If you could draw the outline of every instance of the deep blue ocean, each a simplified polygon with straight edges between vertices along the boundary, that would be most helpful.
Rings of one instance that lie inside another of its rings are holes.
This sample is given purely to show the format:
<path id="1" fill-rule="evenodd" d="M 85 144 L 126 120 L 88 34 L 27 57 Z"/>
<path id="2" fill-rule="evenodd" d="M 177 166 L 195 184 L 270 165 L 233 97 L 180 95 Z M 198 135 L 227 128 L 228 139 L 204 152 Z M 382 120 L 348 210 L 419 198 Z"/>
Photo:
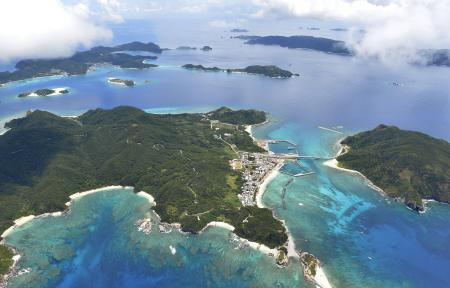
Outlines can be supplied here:
<path id="1" fill-rule="evenodd" d="M 168 113 L 208 111 L 221 106 L 262 109 L 269 112 L 273 120 L 269 125 L 258 127 L 254 132 L 257 137 L 290 140 L 297 143 L 300 154 L 322 157 L 333 157 L 339 149 L 336 143 L 346 135 L 373 128 L 382 123 L 424 132 L 450 141 L 450 69 L 407 66 L 390 66 L 377 61 L 329 55 L 317 52 L 270 47 L 248 46 L 224 33 L 223 38 L 213 37 L 207 43 L 204 36 L 189 43 L 156 38 L 162 46 L 172 48 L 181 45 L 211 45 L 214 50 L 210 52 L 173 50 L 164 52 L 156 62 L 162 67 L 143 71 L 101 67 L 85 76 L 45 78 L 13 83 L 0 88 L 0 117 L 4 120 L 20 116 L 30 109 L 44 109 L 63 115 L 76 115 L 93 108 L 111 108 L 120 105 L 132 105 L 158 113 Z M 16 230 L 5 241 L 24 254 L 19 264 L 21 269 L 31 268 L 30 272 L 10 280 L 9 287 L 306 287 L 299 262 L 293 259 L 286 269 L 275 267 L 274 259 L 249 248 L 240 250 L 225 229 L 213 228 L 198 236 L 177 233 L 161 234 L 156 230 L 157 218 L 151 211 L 149 202 L 127 190 L 120 189 L 87 196 L 73 203 L 70 214 L 59 217 L 45 217 L 34 220 Z M 273 208 L 277 217 L 284 220 L 294 238 L 297 249 L 306 250 L 319 257 L 333 287 L 450 287 L 450 206 L 431 202 L 425 215 L 411 212 L 404 205 L 385 198 L 368 186 L 364 179 L 356 174 L 335 170 L 323 165 L 323 160 L 301 160 L 301 168 L 317 174 L 296 179 L 289 185 L 283 201 L 280 191 L 290 177 L 281 173 L 270 183 L 263 199 L 266 206 Z M 243 74 L 209 73 L 183 70 L 180 66 L 189 63 L 232 68 L 255 64 L 275 64 L 302 76 L 283 80 Z M 36 89 L 66 87 L 72 93 L 56 97 L 36 98 L 16 98 L 19 93 Z M 154 233 L 148 236 L 137 230 L 136 221 L 148 217 L 154 220 Z M 131 88 L 114 86 L 107 83 L 109 76 L 137 80 L 138 86 Z M 343 134 L 322 130 L 318 126 L 337 127 Z M 177 248 L 173 256 L 170 247 Z"/>

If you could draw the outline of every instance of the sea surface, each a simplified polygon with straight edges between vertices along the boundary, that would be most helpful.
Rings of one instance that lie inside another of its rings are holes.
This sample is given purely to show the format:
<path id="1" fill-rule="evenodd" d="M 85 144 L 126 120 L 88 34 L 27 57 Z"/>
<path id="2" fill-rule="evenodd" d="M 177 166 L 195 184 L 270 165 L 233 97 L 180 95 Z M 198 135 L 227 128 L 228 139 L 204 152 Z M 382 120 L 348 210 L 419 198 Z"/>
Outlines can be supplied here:
<path id="1" fill-rule="evenodd" d="M 204 35 L 189 43 L 170 41 L 161 36 L 161 46 L 172 48 L 183 45 L 212 45 L 212 52 L 170 50 L 165 52 L 155 62 L 162 67 L 148 70 L 124 70 L 108 66 L 100 67 L 84 76 L 43 78 L 9 84 L 0 88 L 0 118 L 4 120 L 22 115 L 29 109 L 45 109 L 61 115 L 76 115 L 93 108 L 111 108 L 120 105 L 133 105 L 154 113 L 171 113 L 207 111 L 221 106 L 262 109 L 271 113 L 272 123 L 253 129 L 256 137 L 287 140 L 297 143 L 300 155 L 318 157 L 291 164 L 285 169 L 301 172 L 316 172 L 312 175 L 298 178 L 289 184 L 283 199 L 281 190 L 291 177 L 281 173 L 269 184 L 263 199 L 264 204 L 273 209 L 276 216 L 284 220 L 295 241 L 297 248 L 311 252 L 323 262 L 325 272 L 334 287 L 450 287 L 450 206 L 429 202 L 426 214 L 411 213 L 404 205 L 385 198 L 369 187 L 361 176 L 323 166 L 324 159 L 333 157 L 340 148 L 336 143 L 347 135 L 373 128 L 382 123 L 427 133 L 435 137 L 450 140 L 450 69 L 387 65 L 374 60 L 336 56 L 310 51 L 245 45 L 224 32 L 221 36 L 211 36 L 206 43 Z M 90 195 L 75 201 L 66 216 L 35 219 L 14 231 L 5 241 L 23 254 L 19 267 L 30 271 L 10 281 L 9 287 L 302 287 L 311 287 L 304 280 L 299 262 L 293 259 L 287 269 L 278 269 L 272 258 L 250 248 L 237 249 L 238 243 L 230 239 L 229 231 L 219 228 L 212 228 L 197 236 L 178 233 L 160 234 L 156 227 L 158 221 L 146 199 L 136 196 L 129 190 L 120 189 Z M 212 73 L 185 70 L 179 67 L 188 63 L 233 68 L 256 64 L 274 64 L 301 75 L 297 78 L 282 80 L 242 74 Z M 72 93 L 56 97 L 16 98 L 21 92 L 66 86 Z M 136 221 L 150 216 L 154 223 L 153 233 L 149 236 L 137 230 Z M 107 84 L 109 76 L 137 80 L 138 86 L 130 88 Z M 336 128 L 340 133 L 323 130 L 319 127 Z M 288 147 L 272 146 L 272 150 L 283 151 Z M 170 245 L 177 251 L 173 256 Z"/>

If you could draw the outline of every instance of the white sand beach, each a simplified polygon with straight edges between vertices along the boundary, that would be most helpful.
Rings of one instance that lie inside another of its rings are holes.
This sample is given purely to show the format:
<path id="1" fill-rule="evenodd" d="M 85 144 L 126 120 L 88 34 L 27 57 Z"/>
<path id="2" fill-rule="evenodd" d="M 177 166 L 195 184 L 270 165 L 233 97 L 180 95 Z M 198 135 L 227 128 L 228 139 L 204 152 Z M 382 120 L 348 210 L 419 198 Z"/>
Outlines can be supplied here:
<path id="1" fill-rule="evenodd" d="M 219 227 L 225 229 L 229 231 L 234 231 L 235 229 L 235 227 L 229 224 L 224 222 L 212 221 L 213 222 L 209 222 L 200 232 L 200 233 L 207 229 L 209 227 Z"/>
<path id="2" fill-rule="evenodd" d="M 270 256 L 277 256 L 278 254 L 278 250 L 276 249 L 271 249 L 268 247 L 262 244 L 256 242 L 252 242 L 247 240 L 244 240 L 249 246 L 250 247 L 263 253 Z"/>
<path id="3" fill-rule="evenodd" d="M 6 237 L 10 234 L 17 228 L 36 218 L 36 216 L 34 215 L 28 215 L 30 216 L 25 216 L 15 220 L 14 223 L 14 225 L 9 228 L 2 233 L 1 238 L 5 238 Z"/>
<path id="4" fill-rule="evenodd" d="M 144 198 L 147 199 L 152 206 L 156 205 L 156 202 L 153 196 L 143 191 L 139 192 L 136 195 Z"/>
<path id="5" fill-rule="evenodd" d="M 55 91 L 55 92 L 51 94 L 45 95 L 48 96 L 56 96 L 66 94 L 68 93 L 61 93 L 62 91 L 67 90 L 69 89 L 67 87 L 63 87 L 61 88 L 54 88 L 50 89 Z M 32 93 L 31 93 L 26 97 L 43 97 L 39 95 L 34 92 Z"/>
<path id="6" fill-rule="evenodd" d="M 315 282 L 319 285 L 316 285 L 317 288 L 332 288 L 332 287 L 322 267 L 317 267 L 316 270 L 316 274 L 314 278 Z"/>
<path id="7" fill-rule="evenodd" d="M 70 203 L 75 200 L 79 199 L 85 196 L 100 192 L 104 192 L 109 190 L 126 189 L 133 189 L 132 187 L 118 186 L 108 186 L 106 187 L 100 188 L 87 191 L 83 192 L 79 192 L 71 195 L 69 197 L 71 200 L 72 201 L 65 204 L 70 207 Z"/>
<path id="8" fill-rule="evenodd" d="M 379 187 L 374 184 L 363 174 L 358 171 L 344 168 L 338 166 L 338 162 L 336 159 L 333 159 L 323 162 L 323 165 L 328 166 L 328 167 L 343 171 L 350 173 L 357 174 L 363 178 L 364 178 L 367 183 L 368 186 L 377 191 L 383 195 L 385 195 L 385 192 Z"/>
<path id="9" fill-rule="evenodd" d="M 271 172 L 269 172 L 259 187 L 255 197 L 256 199 L 257 206 L 261 208 L 265 208 L 265 207 L 262 201 L 262 198 L 266 190 L 269 183 L 279 175 L 279 174 L 278 170 L 282 167 L 283 163 L 279 163 Z"/>

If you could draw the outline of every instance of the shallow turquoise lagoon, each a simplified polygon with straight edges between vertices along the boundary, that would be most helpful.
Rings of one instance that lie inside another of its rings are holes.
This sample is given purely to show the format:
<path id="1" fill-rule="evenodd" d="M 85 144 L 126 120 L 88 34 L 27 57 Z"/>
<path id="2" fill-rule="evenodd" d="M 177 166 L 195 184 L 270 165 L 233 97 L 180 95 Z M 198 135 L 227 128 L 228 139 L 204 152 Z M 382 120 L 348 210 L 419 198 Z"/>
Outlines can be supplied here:
<path id="1" fill-rule="evenodd" d="M 300 282 L 301 287 L 311 287 L 304 282 L 299 262 L 292 260 L 288 268 L 278 269 L 273 258 L 251 248 L 238 249 L 239 242 L 232 240 L 228 231 L 221 228 L 211 227 L 200 235 L 184 235 L 176 231 L 166 234 L 159 233 L 157 216 L 151 212 L 151 206 L 147 200 L 134 194 L 131 189 L 113 189 L 109 191 L 96 193 L 77 200 L 70 206 L 70 212 L 58 217 L 44 217 L 36 219 L 19 228 L 6 238 L 7 243 L 17 248 L 23 255 L 19 269 L 30 269 L 29 272 L 16 277 L 10 282 L 8 287 L 177 287 L 297 287 Z M 139 231 L 136 222 L 149 217 L 153 224 L 153 232 L 147 235 Z"/>
<path id="2" fill-rule="evenodd" d="M 155 113 L 201 112 L 222 106 L 263 109 L 275 116 L 270 124 L 256 128 L 254 132 L 257 137 L 292 141 L 298 144 L 296 151 L 302 155 L 323 158 L 333 157 L 339 149 L 337 141 L 349 134 L 373 128 L 381 123 L 397 125 L 402 128 L 421 131 L 450 141 L 450 83 L 450 68 L 388 67 L 374 61 L 334 56 L 308 51 L 291 50 L 274 47 L 243 46 L 241 41 L 224 39 L 215 41 L 214 50 L 207 54 L 199 52 L 167 51 L 155 62 L 163 67 L 141 71 L 102 67 L 84 76 L 44 78 L 10 84 L 0 88 L 0 116 L 2 120 L 24 114 L 27 109 L 44 109 L 63 115 L 75 115 L 94 108 L 111 108 L 120 105 L 133 105 Z M 272 258 L 250 249 L 238 250 L 235 243 L 229 242 L 228 232 L 222 229 L 210 229 L 200 236 L 186 236 L 176 232 L 161 235 L 155 230 L 150 237 L 136 230 L 135 220 L 152 216 L 148 202 L 125 190 L 92 195 L 74 203 L 69 214 L 62 217 L 37 219 L 19 229 L 6 240 L 23 254 L 20 269 L 31 268 L 31 272 L 21 275 L 10 282 L 10 287 L 209 287 L 306 287 L 299 264 L 294 260 L 286 270 L 277 269 Z M 298 249 L 307 250 L 320 258 L 333 287 L 450 287 L 450 206 L 430 202 L 427 213 L 419 215 L 408 210 L 400 203 L 395 203 L 369 188 L 362 177 L 323 166 L 323 160 L 304 160 L 300 161 L 302 168 L 317 174 L 296 179 L 289 184 L 282 200 L 283 186 L 290 180 L 289 176 L 280 174 L 269 186 L 263 198 L 265 205 L 274 209 L 276 216 L 285 221 L 294 238 Z M 251 75 L 186 71 L 179 67 L 188 63 L 235 68 L 258 64 L 273 64 L 300 73 L 300 77 L 287 80 L 273 79 Z M 72 94 L 55 97 L 31 98 L 16 98 L 20 92 L 68 86 Z M 134 89 L 107 84 L 109 76 L 136 80 L 138 84 Z M 345 134 L 323 131 L 319 126 L 335 128 Z M 273 146 L 273 150 L 290 151 L 287 147 Z M 169 245 L 176 247 L 177 253 L 172 255 Z M 400 87 L 392 85 L 393 81 L 404 84 Z"/>
<path id="3" fill-rule="evenodd" d="M 282 174 L 269 184 L 268 189 L 263 198 L 263 202 L 268 206 L 274 208 L 278 217 L 284 219 L 295 240 L 297 247 L 309 251 L 319 257 L 324 263 L 325 271 L 334 287 L 449 287 L 450 280 L 450 205 L 430 203 L 426 214 L 419 214 L 406 209 L 404 204 L 393 202 L 369 187 L 365 179 L 357 174 L 337 170 L 323 165 L 324 160 L 315 160 L 305 159 L 300 161 L 303 167 L 317 174 L 298 178 L 288 185 L 283 199 L 282 190 L 292 177 Z M 336 144 L 344 135 L 291 123 L 274 123 L 272 132 L 268 126 L 255 133 L 261 136 L 267 133 L 270 138 L 289 140 L 300 144 L 298 148 L 301 155 L 309 155 L 327 158 L 336 154 L 339 148 Z"/>

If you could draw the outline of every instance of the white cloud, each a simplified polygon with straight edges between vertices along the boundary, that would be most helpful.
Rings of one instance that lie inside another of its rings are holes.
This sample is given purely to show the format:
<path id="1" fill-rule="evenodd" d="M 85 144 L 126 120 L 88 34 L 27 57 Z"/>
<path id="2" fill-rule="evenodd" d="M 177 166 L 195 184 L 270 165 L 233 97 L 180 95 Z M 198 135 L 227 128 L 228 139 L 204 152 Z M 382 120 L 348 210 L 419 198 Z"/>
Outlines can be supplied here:
<path id="1" fill-rule="evenodd" d="M 118 0 L 97 0 L 97 1 L 100 5 L 102 9 L 102 14 L 103 19 L 110 21 L 117 22 L 123 22 L 124 20 L 122 16 L 119 12 L 122 6 L 120 1 Z"/>
<path id="2" fill-rule="evenodd" d="M 364 26 L 367 33 L 356 42 L 349 38 L 350 42 L 360 55 L 375 56 L 390 61 L 399 57 L 414 57 L 416 49 L 427 49 L 450 48 L 450 28 L 449 24 L 450 6 L 450 0 L 252 0 L 261 9 L 257 14 L 262 17 L 272 13 L 302 17 L 313 17 L 325 20 L 334 20 L 346 22 L 350 25 Z"/>
<path id="3" fill-rule="evenodd" d="M 65 4 L 60 0 L 41 0 L 37 1 L 21 0 L 0 0 L 0 36 L 1 41 L 0 50 L 0 61 L 7 61 L 18 58 L 41 57 L 51 57 L 70 56 L 78 47 L 89 47 L 95 44 L 96 41 L 108 40 L 112 38 L 112 32 L 106 28 L 94 22 L 92 12 L 87 4 L 81 2 L 71 5 Z M 98 3 L 105 7 L 114 7 L 116 1 L 101 1 Z"/>

